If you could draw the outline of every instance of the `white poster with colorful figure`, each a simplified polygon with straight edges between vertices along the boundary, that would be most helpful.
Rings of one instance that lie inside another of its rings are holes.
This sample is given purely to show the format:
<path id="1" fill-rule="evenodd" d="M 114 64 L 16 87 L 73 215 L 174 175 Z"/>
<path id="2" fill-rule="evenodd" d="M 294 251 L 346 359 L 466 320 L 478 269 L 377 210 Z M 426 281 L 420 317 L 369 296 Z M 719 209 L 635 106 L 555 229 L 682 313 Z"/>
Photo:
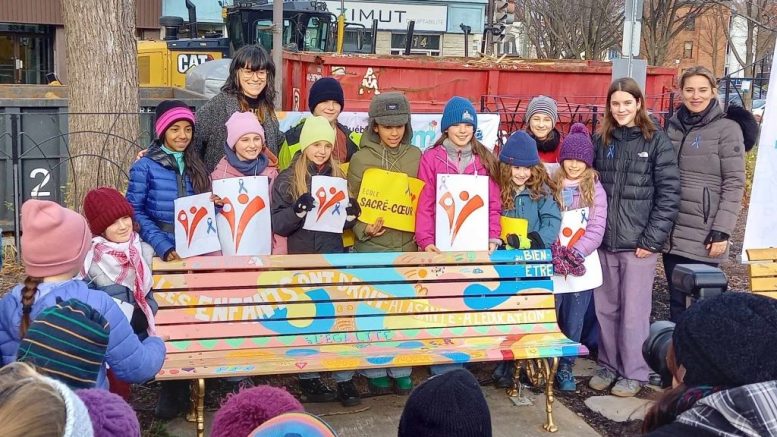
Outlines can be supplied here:
<path id="1" fill-rule="evenodd" d="M 251 176 L 214 180 L 212 184 L 214 193 L 222 199 L 223 206 L 216 217 L 218 233 L 223 255 L 269 255 L 271 251 L 272 239 L 270 205 L 269 198 L 269 179 L 265 176 Z"/>
<path id="2" fill-rule="evenodd" d="M 183 258 L 219 251 L 220 247 L 213 203 L 210 199 L 211 192 L 179 198 L 174 201 L 174 230 L 177 255 Z"/>
<path id="3" fill-rule="evenodd" d="M 311 188 L 311 193 L 315 202 L 314 208 L 306 214 L 303 229 L 314 231 L 319 231 L 343 234 L 343 229 L 346 219 L 346 209 L 348 205 L 349 198 L 346 180 L 341 178 L 317 175 L 312 177 Z"/>
<path id="4" fill-rule="evenodd" d="M 488 215 L 488 177 L 475 175 L 437 174 L 437 182 L 435 212 L 435 245 L 442 251 L 488 251 L 489 230 Z"/>
<path id="5" fill-rule="evenodd" d="M 413 133 L 411 143 L 422 150 L 429 148 L 441 135 L 440 126 L 442 114 L 438 113 L 415 113 L 410 116 Z M 498 141 L 500 118 L 498 114 L 483 113 L 478 115 L 478 127 L 475 134 L 479 141 L 492 151 Z M 367 112 L 342 112 L 338 118 L 339 122 L 355 132 L 362 133 L 367 129 L 368 117 Z M 285 132 L 296 125 L 302 118 L 311 116 L 309 112 L 300 112 L 289 111 L 277 113 L 281 131 Z"/>
<path id="6" fill-rule="evenodd" d="M 602 285 L 603 281 L 602 270 L 597 250 L 592 253 L 586 257 L 584 263 L 586 273 L 582 276 L 578 276 L 568 275 L 565 277 L 561 275 L 555 275 L 552 277 L 555 294 L 585 291 L 590 290 Z M 585 235 L 585 230 L 588 220 L 589 209 L 588 207 L 562 212 L 562 218 L 559 239 L 560 244 L 566 247 L 573 247 L 576 242 Z"/>

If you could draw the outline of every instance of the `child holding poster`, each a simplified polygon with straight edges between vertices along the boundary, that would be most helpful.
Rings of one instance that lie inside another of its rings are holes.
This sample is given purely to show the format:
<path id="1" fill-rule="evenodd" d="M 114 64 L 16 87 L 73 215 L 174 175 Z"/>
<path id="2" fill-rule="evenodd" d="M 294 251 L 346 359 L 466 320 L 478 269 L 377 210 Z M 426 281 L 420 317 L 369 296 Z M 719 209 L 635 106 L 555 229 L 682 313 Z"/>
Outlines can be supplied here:
<path id="1" fill-rule="evenodd" d="M 511 135 L 499 155 L 501 174 L 500 182 L 501 186 L 502 215 L 506 217 L 526 219 L 527 223 L 527 236 L 521 236 L 511 233 L 507 235 L 507 244 L 516 249 L 547 249 L 558 237 L 561 221 L 559 207 L 553 197 L 554 186 L 539 156 L 536 141 L 527 132 L 519 131 Z M 506 361 L 497 366 L 493 376 L 497 386 L 501 388 L 511 387 L 514 379 L 514 362 Z"/>
<path id="2" fill-rule="evenodd" d="M 348 186 L 357 198 L 364 179 L 364 171 L 373 167 L 416 178 L 421 155 L 420 149 L 411 144 L 412 133 L 409 102 L 403 94 L 396 92 L 391 92 L 374 96 L 370 104 L 368 126 L 361 139 L 360 150 L 353 155 L 348 172 Z M 374 224 L 366 224 L 359 221 L 354 225 L 354 233 L 357 238 L 353 249 L 357 252 L 413 252 L 417 250 L 413 233 L 390 228 L 384 225 L 383 217 L 379 217 Z M 392 378 L 394 393 L 405 396 L 412 390 L 411 367 L 365 369 L 361 371 L 369 380 L 369 389 L 374 394 L 386 394 L 392 391 Z"/>
<path id="3" fill-rule="evenodd" d="M 335 132 L 325 117 L 313 116 L 307 120 L 301 133 L 301 151 L 293 159 L 290 167 L 280 173 L 272 189 L 272 227 L 277 234 L 287 238 L 288 254 L 312 254 L 343 253 L 342 233 L 325 232 L 305 229 L 306 215 L 316 207 L 316 201 L 311 193 L 313 177 L 318 175 L 339 178 L 345 178 L 339 163 L 332 155 L 335 139 Z M 321 382 L 319 373 L 303 373 L 299 374 L 303 400 L 309 402 L 327 402 L 338 398 L 344 406 L 354 406 L 361 402 L 359 394 L 351 379 L 353 372 L 333 372 L 333 377 L 337 383 L 337 394 Z M 345 210 L 346 216 L 344 228 L 352 228 L 359 214 L 359 207 L 355 199 L 350 198 Z"/>
<path id="4" fill-rule="evenodd" d="M 134 163 L 130 171 L 130 178 L 126 197 L 135 212 L 135 218 L 140 226 L 140 237 L 153 247 L 157 256 L 167 261 L 180 259 L 175 250 L 174 219 L 175 211 L 174 203 L 177 198 L 207 192 L 210 187 L 210 181 L 204 165 L 194 148 L 190 147 L 194 128 L 194 114 L 185 103 L 175 100 L 168 100 L 160 103 L 156 108 L 155 139 L 144 156 Z"/>
<path id="5" fill-rule="evenodd" d="M 157 105 L 155 128 L 156 138 L 150 145 L 146 154 L 134 163 L 130 171 L 130 177 L 126 198 L 135 212 L 135 219 L 140 227 L 139 232 L 141 239 L 152 246 L 157 256 L 166 261 L 171 261 L 181 259 L 176 250 L 174 221 L 175 211 L 175 199 L 206 192 L 210 189 L 210 181 L 203 162 L 191 144 L 195 121 L 193 113 L 185 103 L 175 100 L 166 100 Z M 162 383 L 160 395 L 155 412 L 156 417 L 162 419 L 171 419 L 186 408 L 186 402 L 188 391 L 188 381 L 167 381 Z"/>
<path id="6" fill-rule="evenodd" d="M 556 187 L 554 196 L 563 212 L 581 208 L 589 208 L 583 235 L 568 247 L 558 246 L 558 256 L 554 257 L 554 270 L 556 274 L 576 274 L 580 277 L 584 272 L 583 259 L 595 252 L 602 242 L 607 216 L 607 202 L 605 190 L 599 181 L 598 173 L 593 168 L 594 149 L 590 136 L 584 124 L 574 123 L 567 137 L 563 140 L 559 156 L 560 167 L 552 177 Z M 570 339 L 577 342 L 581 339 L 585 316 L 593 295 L 593 289 L 578 292 L 555 294 L 558 323 L 561 330 Z M 572 371 L 574 357 L 561 357 L 556 379 L 558 390 L 572 392 L 576 391 L 576 383 Z"/>
<path id="7" fill-rule="evenodd" d="M 224 146 L 225 155 L 217 164 L 211 175 L 211 181 L 248 176 L 266 176 L 269 180 L 270 192 L 278 174 L 278 159 L 269 148 L 265 147 L 264 129 L 254 114 L 250 112 L 234 112 L 226 122 L 227 132 L 227 140 Z M 272 242 L 272 254 L 286 254 L 286 243 L 285 238 L 275 235 Z"/>
<path id="8" fill-rule="evenodd" d="M 488 180 L 488 198 L 486 202 L 488 214 L 488 248 L 491 252 L 500 245 L 500 220 L 501 204 L 498 180 L 498 165 L 492 153 L 474 137 L 477 126 L 477 114 L 473 105 L 463 97 L 455 96 L 446 103 L 440 125 L 442 134 L 432 147 L 424 152 L 419 165 L 418 176 L 425 184 L 420 194 L 416 214 L 416 227 L 415 238 L 421 251 L 440 253 L 436 240 L 437 176 L 442 174 L 487 176 Z"/>

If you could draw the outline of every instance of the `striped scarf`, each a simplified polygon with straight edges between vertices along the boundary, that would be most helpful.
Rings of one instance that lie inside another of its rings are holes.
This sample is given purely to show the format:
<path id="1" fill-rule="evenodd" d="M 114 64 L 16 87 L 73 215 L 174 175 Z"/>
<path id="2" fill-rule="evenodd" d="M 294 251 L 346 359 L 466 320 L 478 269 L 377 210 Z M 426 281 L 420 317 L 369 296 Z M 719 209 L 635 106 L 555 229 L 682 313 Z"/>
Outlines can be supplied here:
<path id="1" fill-rule="evenodd" d="M 86 257 L 83 273 L 85 277 L 92 263 L 97 264 L 110 280 L 116 284 L 124 286 L 131 290 L 136 303 L 146 317 L 149 326 L 148 331 L 149 335 L 155 335 L 155 326 L 153 312 L 146 299 L 146 294 L 150 291 L 152 284 L 151 270 L 143 258 L 140 238 L 137 233 L 133 232 L 128 242 L 124 243 L 116 243 L 99 236 L 93 238 L 91 248 Z"/>

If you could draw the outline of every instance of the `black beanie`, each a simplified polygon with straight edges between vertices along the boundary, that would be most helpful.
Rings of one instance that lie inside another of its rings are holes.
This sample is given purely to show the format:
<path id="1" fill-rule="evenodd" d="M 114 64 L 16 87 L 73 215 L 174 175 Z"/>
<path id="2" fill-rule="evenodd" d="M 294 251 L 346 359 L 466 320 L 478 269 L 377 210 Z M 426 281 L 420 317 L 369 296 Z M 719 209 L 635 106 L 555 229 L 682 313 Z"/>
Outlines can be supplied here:
<path id="1" fill-rule="evenodd" d="M 777 299 L 739 292 L 727 292 L 713 298 L 701 301 L 691 306 L 680 319 L 672 336 L 677 360 L 686 370 L 683 382 L 688 386 L 706 385 L 735 387 L 777 379 Z"/>
<path id="2" fill-rule="evenodd" d="M 478 382 L 470 372 L 464 369 L 456 369 L 431 378 L 414 389 L 407 400 L 400 420 L 398 437 L 492 437 L 492 431 L 489 409 Z"/>
<path id="3" fill-rule="evenodd" d="M 334 100 L 340 104 L 342 111 L 344 108 L 344 95 L 343 88 L 337 80 L 331 77 L 324 77 L 317 80 L 310 88 L 308 101 L 310 113 L 312 113 L 314 109 L 319 103 L 330 100 Z"/>

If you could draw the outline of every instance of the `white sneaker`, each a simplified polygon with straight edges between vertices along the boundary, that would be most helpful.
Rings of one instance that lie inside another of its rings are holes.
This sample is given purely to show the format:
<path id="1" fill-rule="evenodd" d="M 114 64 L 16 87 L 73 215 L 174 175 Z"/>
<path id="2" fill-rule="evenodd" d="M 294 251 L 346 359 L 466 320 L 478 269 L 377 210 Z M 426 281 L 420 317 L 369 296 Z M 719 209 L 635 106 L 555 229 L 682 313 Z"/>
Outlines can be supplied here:
<path id="1" fill-rule="evenodd" d="M 613 371 L 606 367 L 600 366 L 596 371 L 594 375 L 589 382 L 589 387 L 594 390 L 601 391 L 606 389 L 610 387 L 617 378 L 617 374 Z"/>

